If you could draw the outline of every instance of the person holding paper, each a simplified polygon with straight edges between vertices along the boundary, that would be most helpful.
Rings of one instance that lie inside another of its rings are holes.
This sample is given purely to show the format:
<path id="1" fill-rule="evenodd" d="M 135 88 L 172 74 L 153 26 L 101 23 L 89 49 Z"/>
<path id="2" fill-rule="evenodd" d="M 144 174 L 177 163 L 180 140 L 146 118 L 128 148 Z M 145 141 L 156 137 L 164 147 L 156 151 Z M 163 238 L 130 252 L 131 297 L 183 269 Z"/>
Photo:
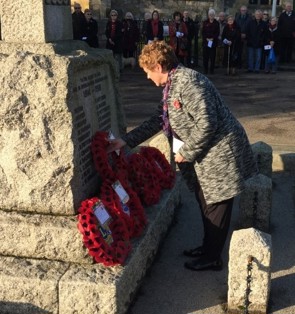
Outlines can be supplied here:
<path id="1" fill-rule="evenodd" d="M 248 23 L 246 28 L 247 46 L 248 68 L 248 72 L 252 72 L 259 73 L 260 71 L 262 52 L 266 39 L 267 25 L 262 19 L 262 10 L 255 10 L 254 14 L 255 18 Z"/>
<path id="2" fill-rule="evenodd" d="M 202 27 L 203 50 L 203 59 L 204 73 L 208 75 L 209 63 L 210 60 L 210 74 L 214 74 L 215 63 L 216 53 L 216 49 L 218 42 L 218 38 L 220 30 L 219 28 L 219 24 L 215 18 L 215 12 L 212 8 L 208 12 L 208 19 L 203 22 Z"/>
<path id="3" fill-rule="evenodd" d="M 172 47 L 163 41 L 156 41 L 144 47 L 139 58 L 139 64 L 146 74 L 148 79 L 152 80 L 156 86 L 163 88 L 163 94 L 162 103 L 153 116 L 131 131 L 120 138 L 109 141 L 108 152 L 111 152 L 122 147 L 127 144 L 131 147 L 137 146 L 162 130 L 169 139 L 169 143 L 174 141 L 175 161 L 178 165 L 181 173 L 190 190 L 194 192 L 201 211 L 204 229 L 203 243 L 195 248 L 183 252 L 186 256 L 194 258 L 183 265 L 187 268 L 193 270 L 205 270 L 209 269 L 220 270 L 222 266 L 221 254 L 228 233 L 234 196 L 238 195 L 243 189 L 245 181 L 257 172 L 256 165 L 250 144 L 244 129 L 232 114 L 212 82 L 204 75 L 192 69 L 187 68 L 179 64 Z"/>
<path id="4" fill-rule="evenodd" d="M 279 30 L 277 26 L 277 18 L 275 17 L 271 17 L 270 22 L 268 26 L 268 30 L 266 36 L 266 44 L 264 47 L 265 53 L 266 51 L 265 66 L 265 73 L 270 73 L 275 74 L 277 71 L 278 61 L 279 63 L 280 47 L 281 35 Z M 274 51 L 275 57 L 275 62 L 269 62 L 269 54 L 271 49 L 275 50 Z"/>
<path id="5" fill-rule="evenodd" d="M 169 23 L 169 35 L 170 39 L 169 43 L 174 50 L 175 53 L 181 63 L 184 64 L 185 57 L 187 56 L 188 38 L 187 39 L 188 34 L 188 31 L 185 22 L 182 21 L 182 17 L 180 12 L 176 11 L 173 15 L 173 19 L 174 20 Z"/>

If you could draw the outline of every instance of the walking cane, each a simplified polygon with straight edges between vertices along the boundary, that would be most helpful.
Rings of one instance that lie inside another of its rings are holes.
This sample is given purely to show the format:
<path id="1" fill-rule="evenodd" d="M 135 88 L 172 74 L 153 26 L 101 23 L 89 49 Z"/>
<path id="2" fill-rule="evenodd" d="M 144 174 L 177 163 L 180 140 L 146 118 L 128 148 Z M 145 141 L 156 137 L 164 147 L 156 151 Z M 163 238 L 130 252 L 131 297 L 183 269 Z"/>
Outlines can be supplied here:
<path id="1" fill-rule="evenodd" d="M 228 47 L 228 62 L 227 73 L 229 76 L 230 72 L 230 44 Z"/>

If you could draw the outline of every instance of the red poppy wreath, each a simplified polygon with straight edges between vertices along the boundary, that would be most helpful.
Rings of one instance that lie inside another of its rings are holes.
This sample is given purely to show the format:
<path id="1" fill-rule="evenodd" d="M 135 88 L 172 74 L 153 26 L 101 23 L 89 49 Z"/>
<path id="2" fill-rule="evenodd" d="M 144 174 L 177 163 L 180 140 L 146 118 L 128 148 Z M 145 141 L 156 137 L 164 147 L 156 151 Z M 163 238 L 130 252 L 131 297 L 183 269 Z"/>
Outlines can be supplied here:
<path id="1" fill-rule="evenodd" d="M 173 169 L 167 160 L 165 156 L 161 151 L 154 147 L 141 147 L 140 152 L 149 162 L 152 166 L 152 168 L 156 175 L 159 181 L 161 188 L 166 189 L 170 189 L 174 186 L 176 175 L 175 171 Z"/>
<path id="2" fill-rule="evenodd" d="M 113 266 L 123 264 L 127 257 L 131 249 L 127 227 L 124 220 L 120 219 L 116 212 L 112 208 L 109 204 L 106 204 L 101 200 L 96 197 L 89 199 L 82 202 L 78 212 L 78 230 L 83 234 L 83 242 L 88 251 L 90 256 L 92 256 L 95 262 L 102 263 L 106 266 Z"/>

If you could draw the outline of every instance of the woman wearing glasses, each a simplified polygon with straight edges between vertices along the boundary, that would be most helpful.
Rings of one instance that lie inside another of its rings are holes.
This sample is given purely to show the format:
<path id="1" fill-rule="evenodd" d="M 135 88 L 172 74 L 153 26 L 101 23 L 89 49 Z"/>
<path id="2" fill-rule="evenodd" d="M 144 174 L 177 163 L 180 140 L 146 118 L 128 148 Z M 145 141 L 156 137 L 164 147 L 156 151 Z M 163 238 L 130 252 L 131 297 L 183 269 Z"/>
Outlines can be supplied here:
<path id="1" fill-rule="evenodd" d="M 77 3 L 75 3 L 74 8 L 74 12 L 72 13 L 72 17 L 73 35 L 73 39 L 76 40 L 82 40 L 83 35 L 85 31 L 85 28 L 86 22 L 84 14 L 82 11 L 81 5 Z"/>
<path id="2" fill-rule="evenodd" d="M 122 58 L 123 46 L 122 48 L 123 30 L 123 26 L 122 22 L 118 20 L 118 12 L 115 10 L 111 10 L 110 15 L 110 17 L 107 23 L 105 33 L 107 39 L 106 44 L 106 48 L 112 50 L 113 52 L 114 57 L 117 61 L 119 65 L 119 70 L 122 71 L 123 67 Z"/>

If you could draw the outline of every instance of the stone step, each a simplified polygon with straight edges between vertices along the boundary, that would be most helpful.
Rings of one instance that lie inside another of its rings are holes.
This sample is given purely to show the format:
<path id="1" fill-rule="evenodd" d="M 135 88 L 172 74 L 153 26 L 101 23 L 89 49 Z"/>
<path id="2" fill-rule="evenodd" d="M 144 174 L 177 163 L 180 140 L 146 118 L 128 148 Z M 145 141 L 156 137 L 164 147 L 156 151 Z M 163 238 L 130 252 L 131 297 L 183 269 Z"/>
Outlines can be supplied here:
<path id="1" fill-rule="evenodd" d="M 0 304 L 0 314 L 16 314 L 20 313 L 35 314 L 47 313 L 58 314 L 58 309 L 59 281 L 68 269 L 69 264 L 60 262 L 39 260 L 17 258 L 15 257 L 1 257 L 0 258 L 0 293 L 1 297 Z"/>
<path id="2" fill-rule="evenodd" d="M 94 314 L 121 314 L 125 313 L 136 293 L 148 268 L 152 263 L 160 245 L 172 221 L 177 207 L 180 203 L 180 194 L 181 178 L 178 177 L 174 188 L 163 192 L 159 204 L 146 208 L 146 212 L 149 222 L 143 235 L 132 242 L 133 249 L 124 266 L 106 267 L 100 264 L 83 264 L 44 260 L 9 257 L 5 256 L 0 257 L 0 293 L 2 297 L 0 303 L 0 313 L 13 314 L 19 313 L 24 314 L 50 313 L 67 314 L 73 313 Z M 59 220 L 53 221 L 50 226 L 48 216 L 48 223 L 47 236 L 55 232 L 61 234 L 61 229 L 53 230 L 52 226 Z M 31 238 L 36 239 L 37 222 L 29 227 L 33 229 L 34 237 L 27 239 L 28 247 Z M 71 237 L 74 233 L 68 233 L 69 241 L 77 241 Z M 21 230 L 25 230 L 23 221 L 20 221 Z M 31 245 L 36 249 L 36 242 Z M 72 222 L 76 229 L 76 221 Z M 62 225 L 66 229 L 72 228 Z M 46 244 L 42 249 L 46 251 Z M 27 247 L 27 251 L 34 251 Z M 42 237 L 46 234 L 44 230 Z M 78 230 L 75 232 L 79 235 Z"/>
<path id="3" fill-rule="evenodd" d="M 80 263 L 92 263 L 92 259 L 88 255 L 86 250 L 82 244 L 82 237 L 77 228 L 77 220 L 75 216 L 58 216 L 21 214 L 16 212 L 10 212 L 0 211 L 0 255 L 24 257 Z"/>

